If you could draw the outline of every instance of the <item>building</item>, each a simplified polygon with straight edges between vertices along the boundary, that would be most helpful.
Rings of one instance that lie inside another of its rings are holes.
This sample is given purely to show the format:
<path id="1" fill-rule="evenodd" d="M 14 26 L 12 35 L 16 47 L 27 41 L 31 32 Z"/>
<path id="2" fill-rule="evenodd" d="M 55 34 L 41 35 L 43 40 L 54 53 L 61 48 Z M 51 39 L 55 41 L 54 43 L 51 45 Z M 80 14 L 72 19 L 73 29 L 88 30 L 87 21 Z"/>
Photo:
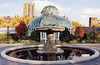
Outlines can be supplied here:
<path id="1" fill-rule="evenodd" d="M 90 17 L 89 20 L 89 27 L 91 27 L 95 24 L 100 24 L 100 18 L 94 17 Z"/>
<path id="2" fill-rule="evenodd" d="M 23 16 L 28 16 L 33 18 L 35 15 L 35 4 L 31 2 L 29 3 L 24 3 L 23 8 Z"/>
<path id="3" fill-rule="evenodd" d="M 32 32 L 32 31 L 37 30 L 37 27 L 47 27 L 45 26 L 50 27 L 61 27 L 68 28 L 68 29 L 70 33 L 70 34 L 74 34 L 74 30 L 73 26 L 70 21 L 69 21 L 63 17 L 62 17 L 58 15 L 59 13 L 58 9 L 54 6 L 49 5 L 49 6 L 44 7 L 41 13 L 43 15 L 41 16 L 36 18 L 31 21 L 28 26 L 28 36 L 30 36 Z M 40 32 L 40 42 L 43 43 L 47 43 L 47 36 L 46 32 Z M 53 38 L 53 42 L 55 43 L 59 40 L 60 34 L 60 32 L 54 32 Z"/>

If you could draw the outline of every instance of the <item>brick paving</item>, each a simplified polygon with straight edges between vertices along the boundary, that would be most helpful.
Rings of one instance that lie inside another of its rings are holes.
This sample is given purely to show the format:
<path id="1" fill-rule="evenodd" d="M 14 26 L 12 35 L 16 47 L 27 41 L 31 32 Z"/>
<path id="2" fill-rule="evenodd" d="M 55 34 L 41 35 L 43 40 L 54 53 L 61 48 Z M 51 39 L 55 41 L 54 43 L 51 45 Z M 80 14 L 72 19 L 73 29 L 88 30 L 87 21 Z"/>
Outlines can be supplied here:
<path id="1" fill-rule="evenodd" d="M 100 57 L 99 57 L 95 59 L 90 61 L 77 63 L 73 64 L 61 64 L 64 65 L 100 65 Z M 0 65 L 33 65 L 31 64 L 21 63 L 9 61 L 1 57 L 1 54 L 0 56 Z M 99 51 L 100 53 L 100 44 L 69 44 L 70 46 L 81 46 L 93 48 Z M 0 52 L 8 48 L 15 47 L 13 46 L 17 46 L 30 45 L 28 44 L 24 44 L 12 45 L 13 44 L 9 45 L 7 44 L 3 45 L 5 44 L 0 44 Z M 68 44 L 64 44 L 64 45 L 68 45 Z M 59 65 L 61 65 L 60 63 Z M 36 64 L 35 63 L 35 65 L 36 65 Z M 55 65 L 55 64 L 54 63 L 54 65 Z"/>

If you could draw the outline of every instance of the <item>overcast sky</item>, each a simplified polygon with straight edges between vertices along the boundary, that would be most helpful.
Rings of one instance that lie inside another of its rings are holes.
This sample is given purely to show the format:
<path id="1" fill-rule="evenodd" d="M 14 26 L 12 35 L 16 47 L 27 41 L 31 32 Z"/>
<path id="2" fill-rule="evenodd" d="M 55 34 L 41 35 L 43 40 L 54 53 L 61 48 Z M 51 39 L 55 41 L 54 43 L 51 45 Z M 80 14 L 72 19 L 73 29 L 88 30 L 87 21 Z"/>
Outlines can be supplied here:
<path id="1" fill-rule="evenodd" d="M 41 13 L 42 8 L 48 5 L 52 5 L 56 6 L 60 13 L 59 12 L 59 16 L 64 16 L 64 15 L 68 17 L 70 17 L 68 18 L 72 21 L 76 21 L 80 23 L 81 24 L 88 26 L 89 24 L 89 17 L 96 17 L 100 18 L 100 0 L 0 0 L 0 17 L 3 16 L 14 16 L 16 15 L 23 16 L 23 3 L 30 2 L 34 2 L 35 4 L 35 14 L 36 16 L 40 16 L 41 15 L 40 11 Z"/>

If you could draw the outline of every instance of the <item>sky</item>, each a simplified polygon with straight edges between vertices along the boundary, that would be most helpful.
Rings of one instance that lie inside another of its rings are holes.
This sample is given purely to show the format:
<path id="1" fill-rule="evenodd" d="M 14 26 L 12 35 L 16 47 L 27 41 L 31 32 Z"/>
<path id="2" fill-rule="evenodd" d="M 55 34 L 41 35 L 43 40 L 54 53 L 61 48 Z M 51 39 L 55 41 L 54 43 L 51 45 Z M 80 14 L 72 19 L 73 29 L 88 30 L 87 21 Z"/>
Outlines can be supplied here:
<path id="1" fill-rule="evenodd" d="M 100 18 L 100 0 L 0 0 L 0 17 L 5 16 L 12 16 L 12 17 L 16 15 L 23 16 L 23 4 L 27 2 L 31 2 L 35 3 L 35 14 L 36 16 L 40 16 L 41 14 L 42 9 L 46 6 L 49 5 L 51 5 L 56 6 L 59 11 L 59 16 L 65 16 L 69 18 L 69 20 L 74 21 L 76 21 L 80 23 L 81 24 L 86 25 L 84 26 L 89 26 L 89 17 L 96 17 Z"/>

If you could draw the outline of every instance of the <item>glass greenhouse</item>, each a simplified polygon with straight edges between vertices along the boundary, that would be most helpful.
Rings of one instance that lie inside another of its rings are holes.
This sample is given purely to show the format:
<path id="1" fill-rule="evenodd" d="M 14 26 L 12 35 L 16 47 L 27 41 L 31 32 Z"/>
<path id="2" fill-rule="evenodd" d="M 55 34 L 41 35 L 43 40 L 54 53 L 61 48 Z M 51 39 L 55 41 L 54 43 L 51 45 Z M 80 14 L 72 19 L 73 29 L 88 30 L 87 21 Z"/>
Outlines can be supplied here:
<path id="1" fill-rule="evenodd" d="M 31 21 L 28 26 L 28 36 L 30 36 L 32 31 L 37 30 L 37 27 L 50 26 L 57 26 L 69 28 L 68 29 L 71 34 L 74 34 L 74 29 L 72 24 L 71 23 L 71 22 L 64 18 L 60 16 L 58 16 L 59 13 L 57 8 L 54 6 L 50 5 L 45 7 L 44 7 L 41 13 L 43 15 L 41 16 L 36 18 Z M 40 40 L 41 42 L 45 42 L 46 44 L 47 40 L 47 36 L 45 32 L 40 32 Z M 59 41 L 59 38 L 60 32 L 55 32 L 53 37 L 53 41 L 56 42 L 58 39 Z"/>

